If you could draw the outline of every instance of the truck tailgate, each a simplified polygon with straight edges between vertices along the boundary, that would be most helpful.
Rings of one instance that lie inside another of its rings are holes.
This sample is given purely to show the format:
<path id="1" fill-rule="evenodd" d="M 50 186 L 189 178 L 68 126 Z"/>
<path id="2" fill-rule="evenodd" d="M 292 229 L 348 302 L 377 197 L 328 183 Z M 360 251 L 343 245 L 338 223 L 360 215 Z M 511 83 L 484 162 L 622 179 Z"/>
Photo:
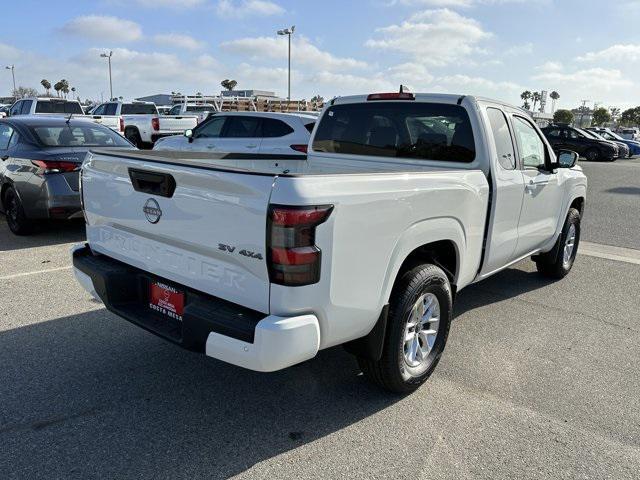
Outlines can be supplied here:
<path id="1" fill-rule="evenodd" d="M 266 218 L 274 177 L 270 174 L 253 174 L 206 169 L 126 157 L 91 153 L 85 162 L 82 173 L 82 192 L 87 221 L 87 237 L 93 250 L 166 279 L 261 312 L 268 313 L 270 284 L 266 262 Z M 171 188 L 161 191 L 174 182 L 175 188 L 171 195 Z"/>
<path id="2" fill-rule="evenodd" d="M 198 123 L 198 117 L 191 115 L 179 116 L 159 116 L 160 131 L 169 131 L 182 132 L 185 130 L 194 128 Z"/>

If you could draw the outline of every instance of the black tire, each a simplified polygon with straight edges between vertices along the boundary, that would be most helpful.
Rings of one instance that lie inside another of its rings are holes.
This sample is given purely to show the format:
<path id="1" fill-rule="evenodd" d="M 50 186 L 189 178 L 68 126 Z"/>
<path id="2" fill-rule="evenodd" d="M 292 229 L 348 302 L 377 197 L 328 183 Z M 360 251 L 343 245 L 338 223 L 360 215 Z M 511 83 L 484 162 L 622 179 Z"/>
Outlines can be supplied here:
<path id="1" fill-rule="evenodd" d="M 564 226 L 555 246 L 549 253 L 539 255 L 534 258 L 538 272 L 547 277 L 555 279 L 562 279 L 569 273 L 574 264 L 579 245 L 580 237 L 580 213 L 576 208 L 571 208 L 568 213 Z M 571 253 L 567 261 L 565 261 L 565 245 L 572 229 L 572 225 L 575 231 L 573 246 Z"/>
<path id="2" fill-rule="evenodd" d="M 601 157 L 601 155 L 600 151 L 596 148 L 591 148 L 586 151 L 584 155 L 587 160 L 590 161 L 599 161 Z"/>
<path id="3" fill-rule="evenodd" d="M 11 232 L 17 235 L 27 235 L 33 232 L 33 224 L 26 216 L 20 199 L 13 187 L 9 187 L 5 192 L 3 200 L 3 204 L 6 216 L 7 223 Z"/>
<path id="4" fill-rule="evenodd" d="M 125 138 L 126 138 L 135 146 L 139 149 L 142 149 L 144 145 L 138 130 L 134 129 L 129 129 L 125 131 Z"/>
<path id="5" fill-rule="evenodd" d="M 359 366 L 368 379 L 390 392 L 405 394 L 413 392 L 427 380 L 437 365 L 446 345 L 452 314 L 452 293 L 449 280 L 444 271 L 435 265 L 425 264 L 415 267 L 403 274 L 395 286 L 391 295 L 388 320 L 382 355 L 379 361 L 358 357 Z M 439 308 L 439 320 L 434 342 L 431 349 L 420 366 L 413 369 L 405 359 L 406 331 L 413 307 L 425 295 L 432 299 L 431 293 L 437 300 Z"/>

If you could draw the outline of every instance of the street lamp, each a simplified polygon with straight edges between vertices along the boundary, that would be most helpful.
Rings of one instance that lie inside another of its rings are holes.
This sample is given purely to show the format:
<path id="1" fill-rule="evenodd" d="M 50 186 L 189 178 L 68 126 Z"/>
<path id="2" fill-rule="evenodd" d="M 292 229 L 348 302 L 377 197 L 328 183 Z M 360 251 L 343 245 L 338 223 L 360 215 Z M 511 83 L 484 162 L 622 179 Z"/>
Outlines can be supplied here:
<path id="1" fill-rule="evenodd" d="M 100 57 L 109 59 L 108 60 L 109 75 L 110 91 L 110 100 L 113 99 L 112 77 L 111 62 L 111 58 L 114 52 L 110 51 L 109 54 L 104 53 L 100 54 Z"/>
<path id="2" fill-rule="evenodd" d="M 292 26 L 289 28 L 277 31 L 277 34 L 281 36 L 288 36 L 288 96 L 287 98 L 290 102 L 291 98 L 291 38 L 295 30 L 295 26 Z"/>
<path id="3" fill-rule="evenodd" d="M 14 73 L 15 67 L 13 64 L 5 67 L 6 69 L 11 70 L 12 74 L 13 84 L 13 93 L 17 92 L 16 91 L 15 72 Z"/>

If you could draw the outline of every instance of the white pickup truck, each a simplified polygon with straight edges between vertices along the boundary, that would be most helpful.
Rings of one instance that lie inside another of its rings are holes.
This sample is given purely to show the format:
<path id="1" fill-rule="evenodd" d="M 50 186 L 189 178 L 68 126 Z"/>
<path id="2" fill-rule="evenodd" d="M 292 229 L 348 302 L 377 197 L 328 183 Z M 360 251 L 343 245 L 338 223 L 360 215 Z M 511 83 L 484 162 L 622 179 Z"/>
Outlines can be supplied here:
<path id="1" fill-rule="evenodd" d="M 189 152 L 123 152 L 95 151 L 89 154 L 80 175 L 89 242 L 73 249 L 74 272 L 79 282 L 112 312 L 164 338 L 217 359 L 258 371 L 274 371 L 310 359 L 320 350 L 341 344 L 356 355 L 365 375 L 390 391 L 411 392 L 429 377 L 445 348 L 456 292 L 530 256 L 542 274 L 559 279 L 571 270 L 577 251 L 588 182 L 571 151 L 555 152 L 524 110 L 480 97 L 400 93 L 337 98 L 328 104 L 313 132 L 307 159 L 297 160 L 260 155 L 235 157 Z"/>
<path id="2" fill-rule="evenodd" d="M 121 134 L 139 148 L 151 147 L 156 140 L 163 137 L 184 133 L 184 131 L 194 128 L 198 123 L 198 115 L 176 116 L 160 116 L 155 103 L 138 101 L 128 102 L 113 101 L 99 105 L 90 116 L 94 122 L 105 125 Z"/>

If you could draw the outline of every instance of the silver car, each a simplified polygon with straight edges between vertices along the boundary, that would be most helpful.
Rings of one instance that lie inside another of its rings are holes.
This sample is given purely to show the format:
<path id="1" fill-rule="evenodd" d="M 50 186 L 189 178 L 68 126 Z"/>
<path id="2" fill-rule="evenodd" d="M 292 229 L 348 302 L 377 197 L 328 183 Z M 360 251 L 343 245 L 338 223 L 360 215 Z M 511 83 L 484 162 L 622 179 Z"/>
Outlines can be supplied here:
<path id="1" fill-rule="evenodd" d="M 6 214 L 8 226 L 14 234 L 23 235 L 31 233 L 40 221 L 47 220 L 64 220 L 82 217 L 79 187 L 79 170 L 87 152 L 92 148 L 136 149 L 125 138 L 108 128 L 83 119 L 56 117 L 19 116 L 0 119 L 0 210 Z"/>

